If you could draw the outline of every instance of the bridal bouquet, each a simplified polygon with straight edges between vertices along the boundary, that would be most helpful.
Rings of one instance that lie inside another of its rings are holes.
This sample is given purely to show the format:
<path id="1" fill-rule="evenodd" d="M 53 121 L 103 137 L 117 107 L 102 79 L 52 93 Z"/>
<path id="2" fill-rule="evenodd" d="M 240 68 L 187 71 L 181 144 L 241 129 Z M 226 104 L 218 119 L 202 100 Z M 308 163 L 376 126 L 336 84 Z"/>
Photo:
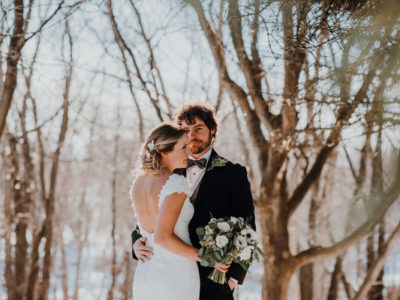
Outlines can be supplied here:
<path id="1" fill-rule="evenodd" d="M 201 247 L 199 253 L 199 257 L 204 260 L 200 264 L 203 266 L 214 266 L 215 262 L 226 264 L 233 258 L 233 262 L 240 264 L 246 272 L 254 259 L 259 260 L 261 254 L 264 258 L 264 253 L 260 248 L 256 239 L 256 233 L 252 228 L 248 220 L 245 220 L 241 217 L 226 217 L 224 218 L 212 218 L 206 226 L 197 228 L 196 232 L 199 238 Z M 224 284 L 226 281 L 226 273 L 215 269 L 208 278 L 217 283 Z"/>

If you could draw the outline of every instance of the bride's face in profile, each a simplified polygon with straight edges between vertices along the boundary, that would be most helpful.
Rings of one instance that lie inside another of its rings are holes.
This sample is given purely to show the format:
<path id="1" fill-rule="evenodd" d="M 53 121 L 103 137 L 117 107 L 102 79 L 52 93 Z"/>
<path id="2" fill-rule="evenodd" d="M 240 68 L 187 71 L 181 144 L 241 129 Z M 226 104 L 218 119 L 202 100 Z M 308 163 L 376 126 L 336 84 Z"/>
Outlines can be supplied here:
<path id="1" fill-rule="evenodd" d="M 188 145 L 188 139 L 187 134 L 184 134 L 177 142 L 174 147 L 172 151 L 168 153 L 162 153 L 163 159 L 165 165 L 171 172 L 175 169 L 180 168 L 186 168 L 187 166 L 188 161 L 190 152 L 187 143 Z"/>

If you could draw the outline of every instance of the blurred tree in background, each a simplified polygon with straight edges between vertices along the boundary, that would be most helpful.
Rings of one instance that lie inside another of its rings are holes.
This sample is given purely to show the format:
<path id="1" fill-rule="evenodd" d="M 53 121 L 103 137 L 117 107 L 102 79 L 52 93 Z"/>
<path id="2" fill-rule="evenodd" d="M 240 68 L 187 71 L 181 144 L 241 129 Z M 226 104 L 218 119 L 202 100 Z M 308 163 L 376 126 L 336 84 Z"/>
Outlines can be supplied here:
<path id="1" fill-rule="evenodd" d="M 0 197 L 0 270 L 4 279 L 0 291 L 8 299 L 130 299 L 135 262 L 130 257 L 130 231 L 136 226 L 128 195 L 130 172 L 135 166 L 136 155 L 147 132 L 160 121 L 169 120 L 178 106 L 192 101 L 209 101 L 216 107 L 221 125 L 215 146 L 219 154 L 248 166 L 256 208 L 258 229 L 266 257 L 262 265 L 263 273 L 259 299 L 395 299 L 400 296 L 396 283 L 388 284 L 385 263 L 392 250 L 398 248 L 400 176 L 399 104 L 400 4 L 394 0 L 335 1 L 331 0 L 167 1 L 52 1 L 32 0 L 28 1 L 2 1 L 0 5 L 0 139 L 1 166 Z M 247 281 L 262 279 L 250 272 Z M 239 288 L 238 299 L 246 289 Z"/>

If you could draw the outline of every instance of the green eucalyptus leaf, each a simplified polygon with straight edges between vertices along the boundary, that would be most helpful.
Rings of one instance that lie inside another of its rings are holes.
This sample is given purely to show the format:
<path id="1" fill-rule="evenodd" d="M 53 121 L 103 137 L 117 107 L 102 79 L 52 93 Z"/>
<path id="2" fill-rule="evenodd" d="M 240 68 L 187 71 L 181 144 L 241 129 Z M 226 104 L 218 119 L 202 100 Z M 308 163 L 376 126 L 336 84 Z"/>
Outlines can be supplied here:
<path id="1" fill-rule="evenodd" d="M 256 247 L 256 249 L 265 259 L 265 255 L 263 251 L 258 247 Z"/>
<path id="2" fill-rule="evenodd" d="M 222 257 L 221 256 L 218 252 L 215 252 L 215 257 L 217 261 L 221 261 Z"/>
<path id="3" fill-rule="evenodd" d="M 203 256 L 205 251 L 203 247 L 201 249 L 200 247 L 199 253 L 199 257 Z"/>
<path id="4" fill-rule="evenodd" d="M 223 258 L 221 262 L 223 264 L 227 264 L 231 258 L 228 256 L 224 258 Z"/>
<path id="5" fill-rule="evenodd" d="M 209 262 L 206 260 L 204 260 L 200 262 L 201 265 L 205 267 L 206 267 L 210 266 Z"/>
<path id="6" fill-rule="evenodd" d="M 199 235 L 204 236 L 205 235 L 205 231 L 203 227 L 200 227 L 196 228 L 196 230 L 197 235 L 201 236 Z"/>
<path id="7" fill-rule="evenodd" d="M 209 266 L 213 267 L 215 264 L 215 259 L 211 257 L 210 256 L 209 262 Z"/>

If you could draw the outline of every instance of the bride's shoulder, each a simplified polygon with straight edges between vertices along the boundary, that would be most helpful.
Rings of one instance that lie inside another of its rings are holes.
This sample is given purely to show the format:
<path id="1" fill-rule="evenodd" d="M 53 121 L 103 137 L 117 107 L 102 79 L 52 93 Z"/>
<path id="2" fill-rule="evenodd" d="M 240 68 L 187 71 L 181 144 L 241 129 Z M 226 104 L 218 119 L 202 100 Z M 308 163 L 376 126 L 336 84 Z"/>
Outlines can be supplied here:
<path id="1" fill-rule="evenodd" d="M 135 175 L 132 180 L 131 183 L 131 187 L 137 186 L 143 184 L 144 181 L 146 180 L 147 174 L 135 174 Z"/>
<path id="2" fill-rule="evenodd" d="M 181 175 L 175 174 L 171 174 L 166 181 L 163 187 L 163 189 L 165 189 L 169 191 L 180 190 L 184 191 L 188 190 L 190 186 L 188 181 L 187 178 Z"/>
<path id="3" fill-rule="evenodd" d="M 191 192 L 191 188 L 187 178 L 181 175 L 175 174 L 171 174 L 166 181 L 161 190 L 160 195 L 161 196 L 165 196 L 169 194 L 183 192 L 190 196 Z"/>
<path id="4" fill-rule="evenodd" d="M 168 177 L 167 182 L 182 183 L 182 184 L 187 183 L 188 183 L 188 181 L 186 177 L 185 176 L 173 173 L 174 174 L 172 174 Z"/>

